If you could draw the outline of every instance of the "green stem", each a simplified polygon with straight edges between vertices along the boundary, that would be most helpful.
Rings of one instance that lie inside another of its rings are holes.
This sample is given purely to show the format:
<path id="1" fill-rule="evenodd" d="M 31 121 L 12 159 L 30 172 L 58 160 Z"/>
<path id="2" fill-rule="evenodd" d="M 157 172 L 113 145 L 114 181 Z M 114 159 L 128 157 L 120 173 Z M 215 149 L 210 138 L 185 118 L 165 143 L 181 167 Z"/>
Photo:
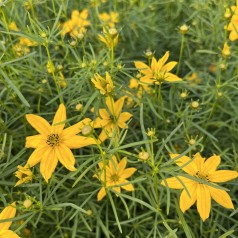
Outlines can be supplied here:
<path id="1" fill-rule="evenodd" d="M 176 74 L 177 76 L 179 73 L 180 67 L 182 59 L 183 53 L 184 48 L 185 36 L 186 35 L 182 34 L 182 38 L 181 42 L 180 51 L 179 60 L 177 69 Z"/>

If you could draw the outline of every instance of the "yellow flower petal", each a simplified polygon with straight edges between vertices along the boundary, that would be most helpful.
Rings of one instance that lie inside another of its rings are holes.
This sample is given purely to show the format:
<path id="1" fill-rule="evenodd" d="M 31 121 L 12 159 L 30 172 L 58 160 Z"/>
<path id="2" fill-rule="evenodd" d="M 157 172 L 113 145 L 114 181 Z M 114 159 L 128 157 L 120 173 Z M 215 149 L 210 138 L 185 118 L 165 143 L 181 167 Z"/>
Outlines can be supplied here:
<path id="1" fill-rule="evenodd" d="M 209 217 L 211 208 L 211 197 L 210 192 L 206 185 L 202 184 L 197 184 L 197 207 L 199 214 L 203 221 L 204 221 Z"/>
<path id="2" fill-rule="evenodd" d="M 173 177 L 165 179 L 160 183 L 164 186 L 168 186 L 169 188 L 178 189 L 184 189 L 184 187 L 185 186 L 189 185 L 194 181 L 189 179 L 188 179 L 182 176 L 176 176 L 178 177 Z M 183 184 L 180 182 L 181 180 L 183 183 Z M 164 181 L 166 180 L 166 182 Z M 167 182 L 167 184 L 165 183 Z M 184 186 L 182 185 L 184 184 Z"/>
<path id="3" fill-rule="evenodd" d="M 120 176 L 124 171 L 126 167 L 127 163 L 127 158 L 125 157 L 119 162 L 118 167 L 118 175 Z"/>
<path id="4" fill-rule="evenodd" d="M 89 125 L 91 121 L 91 120 L 92 119 L 86 118 L 81 121 L 63 130 L 61 137 L 64 138 L 70 137 L 77 134 L 81 132 L 82 128 L 86 125 Z"/>
<path id="5" fill-rule="evenodd" d="M 110 161 L 109 159 L 108 168 L 112 171 L 113 171 L 114 174 L 114 171 L 117 171 L 118 165 L 118 163 L 115 155 L 113 155 L 111 159 Z"/>
<path id="6" fill-rule="evenodd" d="M 124 170 L 122 174 L 120 174 L 120 177 L 124 179 L 128 178 L 134 174 L 137 170 L 136 168 L 130 167 L 132 168 L 128 168 Z"/>
<path id="7" fill-rule="evenodd" d="M 49 123 L 43 118 L 39 116 L 32 114 L 27 114 L 26 117 L 27 121 L 31 124 L 31 126 L 35 129 L 41 134 L 46 136 L 50 133 L 51 129 L 51 127 Z"/>
<path id="8" fill-rule="evenodd" d="M 14 218 L 16 214 L 16 204 L 15 202 L 5 208 L 3 210 L 0 214 L 0 220 L 11 219 L 9 218 Z M 8 230 L 12 223 L 11 220 L 10 222 L 6 222 L 0 223 L 0 231 L 3 230 Z"/>
<path id="9" fill-rule="evenodd" d="M 69 148 L 63 144 L 61 144 L 55 149 L 56 155 L 57 158 L 64 167 L 71 171 L 75 171 L 77 169 L 74 167 L 75 161 L 75 159 L 73 154 Z"/>
<path id="10" fill-rule="evenodd" d="M 100 201 L 106 196 L 106 191 L 104 187 L 102 188 L 101 188 L 97 195 L 97 200 Z"/>
<path id="11" fill-rule="evenodd" d="M 75 149 L 83 147 L 90 145 L 96 144 L 96 140 L 94 138 L 81 136 L 75 136 L 77 135 L 73 136 L 62 141 L 62 144 L 66 146 L 71 149 Z"/>
<path id="12" fill-rule="evenodd" d="M 46 151 L 49 153 L 44 153 L 44 155 L 41 161 L 40 166 L 40 171 L 43 177 L 48 184 L 48 181 L 51 177 L 57 165 L 58 161 L 57 156 L 54 149 L 53 149 Z"/>
<path id="13" fill-rule="evenodd" d="M 181 169 L 187 173 L 193 176 L 194 175 L 195 175 L 198 170 L 198 169 L 195 163 L 187 156 L 184 156 L 180 157 L 181 158 L 175 160 L 175 162 L 179 167 L 183 167 Z M 180 155 L 178 154 L 170 154 L 171 159 L 174 159 Z M 186 166 L 183 165 L 187 164 L 186 165 Z"/>
<path id="14" fill-rule="evenodd" d="M 56 134 L 60 134 L 62 132 L 65 125 L 66 117 L 66 109 L 64 105 L 62 104 L 61 103 L 54 117 L 52 125 L 52 133 Z"/>
<path id="15" fill-rule="evenodd" d="M 209 175 L 209 178 L 211 182 L 224 182 L 234 179 L 238 177 L 238 172 L 234 171 L 224 170 L 217 170 L 219 171 L 214 171 L 213 173 Z"/>
<path id="16" fill-rule="evenodd" d="M 170 71 L 177 65 L 177 62 L 173 61 L 170 62 L 163 66 L 161 70 L 165 72 L 169 72 Z"/>
<path id="17" fill-rule="evenodd" d="M 171 73 L 165 73 L 164 78 L 165 81 L 170 82 L 178 82 L 183 80 L 176 75 Z"/>
<path id="18" fill-rule="evenodd" d="M 203 171 L 203 173 L 207 174 L 210 173 L 214 172 L 217 168 L 219 165 L 221 161 L 221 160 L 220 156 L 214 155 L 210 157 L 205 161 Z"/>
<path id="19" fill-rule="evenodd" d="M 20 238 L 17 234 L 10 230 L 0 230 L 0 238 Z"/>
<path id="20" fill-rule="evenodd" d="M 140 61 L 136 61 L 135 63 L 134 61 L 135 66 L 141 73 L 146 75 L 151 73 L 151 70 L 149 66 L 144 63 Z"/>
<path id="21" fill-rule="evenodd" d="M 127 128 L 127 124 L 124 122 L 126 122 L 133 116 L 132 114 L 127 112 L 122 112 L 124 113 L 121 113 L 118 119 L 118 122 L 117 123 L 120 128 Z"/>
<path id="22" fill-rule="evenodd" d="M 117 118 L 119 116 L 122 110 L 122 109 L 124 102 L 124 97 L 122 97 L 115 102 L 114 111 L 115 114 L 114 114 Z"/>
<path id="23" fill-rule="evenodd" d="M 129 184 L 121 186 L 121 187 L 127 191 L 134 191 L 134 186 L 133 185 L 129 183 Z M 125 180 L 125 183 L 129 181 Z"/>
<path id="24" fill-rule="evenodd" d="M 159 58 L 157 65 L 158 65 L 157 68 L 158 66 L 157 70 L 163 69 L 162 68 L 168 59 L 169 57 L 169 52 L 168 50 L 160 60 Z"/>
<path id="25" fill-rule="evenodd" d="M 180 208 L 183 213 L 187 210 L 196 202 L 197 198 L 197 184 L 196 182 L 192 182 L 194 183 L 186 184 L 186 188 L 188 191 L 188 192 L 184 189 L 181 194 L 180 197 Z M 189 191 L 189 195 L 188 193 Z"/>
<path id="26" fill-rule="evenodd" d="M 209 186 L 207 186 L 210 192 L 211 196 L 217 203 L 226 208 L 230 209 L 234 209 L 234 208 L 233 204 L 229 195 L 226 191 Z"/>
<path id="27" fill-rule="evenodd" d="M 121 193 L 121 187 L 117 186 L 119 187 L 113 187 L 111 188 L 114 192 L 119 193 Z M 117 196 L 119 195 L 117 194 L 116 194 Z"/>
<path id="28" fill-rule="evenodd" d="M 31 167 L 35 166 L 35 165 L 41 161 L 42 157 L 47 151 L 51 150 L 51 148 L 50 147 L 46 145 L 42 145 L 35 149 L 29 158 L 27 162 L 27 166 L 28 165 Z"/>
<path id="29" fill-rule="evenodd" d="M 45 143 L 46 139 L 46 137 L 41 134 L 37 135 L 31 136 L 26 137 L 26 142 L 25 147 L 28 148 L 36 148 Z"/>

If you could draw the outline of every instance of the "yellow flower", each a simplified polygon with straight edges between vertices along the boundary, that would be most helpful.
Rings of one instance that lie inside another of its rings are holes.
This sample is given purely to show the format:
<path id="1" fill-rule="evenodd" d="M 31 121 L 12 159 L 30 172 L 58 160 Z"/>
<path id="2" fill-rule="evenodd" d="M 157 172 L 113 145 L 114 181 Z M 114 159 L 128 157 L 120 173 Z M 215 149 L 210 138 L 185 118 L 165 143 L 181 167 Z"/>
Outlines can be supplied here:
<path id="1" fill-rule="evenodd" d="M 17 234 L 10 230 L 9 229 L 12 223 L 12 221 L 8 222 L 4 222 L 0 223 L 0 237 L 3 238 L 20 238 Z M 3 210 L 0 214 L 0 221 L 7 219 L 11 219 L 15 217 L 16 213 L 16 204 L 15 202 L 5 208 Z"/>
<path id="2" fill-rule="evenodd" d="M 102 132 L 100 133 L 99 138 L 101 142 L 105 141 L 107 138 L 112 136 L 113 135 L 118 136 L 119 134 L 119 128 L 126 128 L 128 127 L 126 123 L 132 116 L 133 115 L 127 112 L 121 112 L 124 102 L 124 98 L 121 98 L 115 102 L 114 102 L 113 98 L 107 96 L 106 101 L 107 109 L 99 109 L 99 117 L 96 118 L 93 125 L 94 128 L 102 128 Z"/>
<path id="3" fill-rule="evenodd" d="M 88 10 L 86 9 L 84 9 L 81 13 L 77 10 L 73 10 L 71 14 L 71 19 L 62 24 L 62 28 L 61 35 L 63 36 L 68 33 L 69 33 L 71 37 L 77 38 L 78 35 L 82 36 L 81 35 L 81 34 L 86 32 L 86 27 L 90 25 L 90 22 L 87 20 L 88 16 Z"/>
<path id="4" fill-rule="evenodd" d="M 103 30 L 103 35 L 100 35 L 99 33 L 98 37 L 101 42 L 105 43 L 108 48 L 111 49 L 115 48 L 117 46 L 118 42 L 119 35 L 116 29 L 117 28 L 112 28 L 108 29 L 104 27 Z"/>
<path id="5" fill-rule="evenodd" d="M 199 82 L 200 84 L 201 80 L 196 72 L 194 72 L 189 76 L 185 77 L 185 78 L 189 83 L 191 86 L 196 86 Z"/>
<path id="6" fill-rule="evenodd" d="M 15 22 L 14 21 L 10 23 L 9 26 L 9 30 L 15 31 L 19 31 L 19 30 Z"/>
<path id="7" fill-rule="evenodd" d="M 228 25 L 223 28 L 227 30 L 230 31 L 229 38 L 232 41 L 234 41 L 238 39 L 238 0 L 236 2 L 236 6 L 232 6 L 231 8 L 232 12 L 232 16 L 229 24 Z"/>
<path id="8" fill-rule="evenodd" d="M 118 164 L 116 157 L 113 155 L 111 160 L 108 163 L 108 165 L 104 166 L 103 162 L 99 162 L 98 164 L 99 168 L 99 172 L 98 175 L 93 176 L 97 178 L 102 182 L 103 186 L 100 190 L 97 195 L 97 200 L 100 201 L 106 196 L 106 189 L 109 188 L 118 193 L 120 193 L 122 188 L 128 191 L 134 191 L 134 186 L 126 179 L 133 175 L 137 169 L 132 167 L 126 169 L 127 161 L 126 157 L 124 157 Z"/>
<path id="9" fill-rule="evenodd" d="M 180 207 L 183 213 L 187 210 L 197 201 L 197 209 L 202 220 L 205 221 L 209 217 L 211 206 L 211 199 L 213 199 L 223 207 L 233 209 L 234 207 L 232 203 L 231 199 L 228 193 L 224 190 L 217 188 L 215 188 L 216 184 L 215 183 L 225 182 L 238 177 L 238 173 L 236 171 L 222 170 L 217 170 L 217 168 L 221 162 L 221 158 L 215 154 L 206 160 L 201 157 L 200 153 L 195 154 L 193 160 L 186 156 L 183 156 L 175 160 L 176 164 L 185 172 L 194 177 L 194 179 L 200 179 L 197 181 L 181 176 L 169 178 L 164 181 L 162 181 L 162 185 L 167 186 L 170 188 L 179 189 L 183 189 L 183 190 L 180 196 Z M 180 155 L 178 154 L 171 154 L 170 156 L 173 160 Z M 208 185 L 207 183 L 211 183 L 213 186 Z M 206 182 L 206 184 L 202 182 Z"/>
<path id="10" fill-rule="evenodd" d="M 88 118 L 87 118 L 79 122 L 74 125 L 64 129 L 66 118 L 66 107 L 61 103 L 54 117 L 52 125 L 51 125 L 43 118 L 39 116 L 31 114 L 27 114 L 26 117 L 27 121 L 40 133 L 39 135 L 29 136 L 26 139 L 26 148 L 35 148 L 34 152 L 33 152 L 26 163 L 31 167 L 35 166 L 35 165 L 40 162 L 40 171 L 47 183 L 52 174 L 57 166 L 58 160 L 66 168 L 71 171 L 75 171 L 77 169 L 74 167 L 75 159 L 70 149 L 75 149 L 94 144 L 96 144 L 95 140 L 92 138 L 77 135 L 82 129 L 84 125 L 88 124 L 92 121 Z"/>
<path id="11" fill-rule="evenodd" d="M 19 165 L 18 167 L 17 165 L 18 171 L 15 172 L 15 176 L 20 180 L 14 185 L 17 186 L 23 183 L 26 183 L 32 180 L 33 174 L 29 167 L 25 166 L 24 167 Z"/>
<path id="12" fill-rule="evenodd" d="M 14 45 L 13 48 L 17 55 L 19 56 L 28 54 L 30 52 L 30 48 L 28 47 L 37 46 L 37 42 L 32 41 L 29 39 L 25 37 L 19 37 L 19 42 Z"/>
<path id="13" fill-rule="evenodd" d="M 157 61 L 154 56 L 152 59 L 151 66 L 146 65 L 146 64 L 140 61 L 133 62 L 135 63 L 135 67 L 144 75 L 140 79 L 142 82 L 149 83 L 161 84 L 163 81 L 174 82 L 181 81 L 183 80 L 174 74 L 170 73 L 170 71 L 174 68 L 177 63 L 178 62 L 173 61 L 166 64 L 165 64 L 169 57 L 169 52 L 167 51 L 163 57 Z"/>
<path id="14" fill-rule="evenodd" d="M 231 48 L 226 41 L 224 44 L 224 46 L 222 50 L 222 56 L 225 58 L 229 57 L 231 54 L 230 48 Z"/>
<path id="15" fill-rule="evenodd" d="M 113 12 L 113 11 L 109 13 L 109 14 L 105 12 L 104 12 L 100 14 L 99 15 L 100 20 L 102 21 L 104 25 L 109 26 L 111 28 L 115 27 L 115 24 L 118 23 L 119 14 L 117 12 Z"/>
<path id="16" fill-rule="evenodd" d="M 91 79 L 92 82 L 97 89 L 99 89 L 100 93 L 106 96 L 110 95 L 111 94 L 112 94 L 114 87 L 110 74 L 107 72 L 106 71 L 106 75 L 105 79 L 98 74 L 95 74 L 93 79 Z"/>

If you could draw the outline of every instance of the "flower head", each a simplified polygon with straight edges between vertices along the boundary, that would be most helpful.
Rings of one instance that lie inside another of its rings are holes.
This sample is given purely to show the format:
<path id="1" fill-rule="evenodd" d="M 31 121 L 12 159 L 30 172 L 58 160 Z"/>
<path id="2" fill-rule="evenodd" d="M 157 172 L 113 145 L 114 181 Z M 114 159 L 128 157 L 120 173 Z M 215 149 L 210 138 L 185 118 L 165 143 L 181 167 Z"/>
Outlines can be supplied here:
<path id="1" fill-rule="evenodd" d="M 189 76 L 185 77 L 185 78 L 191 86 L 195 86 L 201 82 L 201 78 L 199 77 L 198 73 L 194 72 Z"/>
<path id="2" fill-rule="evenodd" d="M 144 75 L 140 79 L 142 82 L 149 83 L 161 84 L 163 81 L 172 82 L 182 81 L 183 80 L 174 74 L 170 73 L 171 70 L 176 66 L 177 62 L 173 61 L 166 64 L 165 64 L 169 57 L 169 52 L 167 51 L 163 57 L 157 61 L 154 56 L 152 59 L 151 66 L 149 66 L 144 63 L 140 61 L 133 62 L 135 63 L 135 67 L 140 71 L 140 73 Z"/>
<path id="3" fill-rule="evenodd" d="M 110 49 L 112 49 L 116 47 L 118 43 L 118 41 L 119 35 L 117 30 L 115 29 L 117 28 L 112 28 L 108 29 L 104 27 L 103 30 L 103 35 L 99 34 L 98 36 L 99 40 L 105 44 L 106 44 L 106 46 Z"/>
<path id="4" fill-rule="evenodd" d="M 19 165 L 18 167 L 17 165 L 18 171 L 15 172 L 15 175 L 19 180 L 16 184 L 15 186 L 17 186 L 24 183 L 27 183 L 32 180 L 33 174 L 29 167 L 25 166 L 24 167 Z"/>
<path id="5" fill-rule="evenodd" d="M 12 223 L 12 221 L 4 222 L 0 223 L 0 237 L 3 238 L 20 238 L 17 234 L 10 230 L 9 229 Z M 15 202 L 5 208 L 3 210 L 0 214 L 0 221 L 8 219 L 14 218 L 16 214 L 16 204 Z"/>
<path id="6" fill-rule="evenodd" d="M 74 125 L 64 129 L 65 125 L 66 117 L 66 107 L 61 103 L 54 117 L 53 123 L 51 125 L 43 118 L 39 116 L 31 114 L 27 114 L 26 117 L 27 121 L 40 133 L 39 135 L 29 136 L 26 139 L 26 148 L 35 148 L 34 152 L 33 152 L 26 163 L 31 167 L 35 166 L 35 165 L 40 162 L 40 171 L 46 182 L 50 179 L 59 161 L 66 168 L 71 171 L 75 171 L 77 169 L 74 167 L 75 159 L 70 149 L 75 149 L 94 144 L 97 144 L 93 138 L 81 136 L 76 134 L 80 133 L 84 125 L 88 124 L 92 121 L 88 118 L 87 118 L 79 122 Z"/>
<path id="7" fill-rule="evenodd" d="M 125 156 L 118 164 L 116 157 L 114 156 L 113 155 L 111 160 L 109 160 L 108 165 L 104 166 L 103 162 L 99 162 L 98 164 L 99 168 L 99 172 L 98 175 L 93 176 L 97 178 L 102 182 L 103 186 L 98 193 L 97 198 L 98 201 L 102 200 L 106 195 L 106 189 L 109 188 L 118 193 L 120 193 L 122 188 L 128 191 L 134 191 L 134 186 L 126 179 L 132 176 L 135 172 L 137 168 L 130 167 L 132 168 L 126 168 L 127 162 L 127 160 Z"/>
<path id="8" fill-rule="evenodd" d="M 232 6 L 231 9 L 232 14 L 231 12 L 232 18 L 231 16 L 230 22 L 227 27 L 226 25 L 224 28 L 228 31 L 230 31 L 229 38 L 232 41 L 234 41 L 238 39 L 238 1 L 236 1 L 236 6 Z"/>
<path id="9" fill-rule="evenodd" d="M 231 54 L 231 49 L 229 48 L 231 48 L 226 41 L 224 44 L 224 46 L 222 50 L 222 56 L 225 58 L 229 57 Z"/>
<path id="10" fill-rule="evenodd" d="M 76 38 L 79 34 L 81 37 L 81 34 L 86 32 L 86 27 L 90 25 L 90 22 L 87 20 L 88 16 L 88 10 L 86 9 L 84 9 L 81 13 L 77 10 L 73 10 L 71 14 L 71 19 L 62 24 L 62 28 L 61 35 L 63 36 L 68 33 L 69 33 L 71 37 Z"/>
<path id="11" fill-rule="evenodd" d="M 109 13 L 109 14 L 105 12 L 104 12 L 100 14 L 99 15 L 100 20 L 102 21 L 103 25 L 108 26 L 111 28 L 115 27 L 115 24 L 118 23 L 119 14 L 117 12 L 113 12 L 113 11 Z"/>
<path id="12" fill-rule="evenodd" d="M 108 95 L 112 94 L 114 87 L 110 74 L 107 72 L 106 71 L 106 75 L 105 79 L 101 76 L 99 74 L 95 74 L 93 79 L 91 80 L 94 85 L 98 90 L 99 88 L 100 93 L 106 96 L 110 96 Z"/>
<path id="13" fill-rule="evenodd" d="M 126 122 L 132 117 L 132 114 L 127 112 L 122 112 L 121 113 L 124 102 L 124 98 L 121 98 L 115 102 L 114 101 L 111 97 L 107 97 L 106 100 L 107 109 L 99 109 L 99 117 L 96 118 L 93 125 L 94 128 L 102 128 L 102 132 L 100 133 L 99 138 L 101 142 L 105 141 L 107 138 L 112 136 L 113 135 L 118 136 L 119 134 L 119 128 L 127 128 L 127 126 Z"/>
<path id="14" fill-rule="evenodd" d="M 230 197 L 226 191 L 216 187 L 216 183 L 225 182 L 238 177 L 238 172 L 234 171 L 224 170 L 216 170 L 221 161 L 221 157 L 214 155 L 205 160 L 205 158 L 201 157 L 200 153 L 195 154 L 193 159 L 186 156 L 183 156 L 174 161 L 182 170 L 194 178 L 194 180 L 186 177 L 180 176 L 169 178 L 163 181 L 162 180 L 162 185 L 167 186 L 170 188 L 179 189 L 183 189 L 183 190 L 180 196 L 180 209 L 184 212 L 190 208 L 197 201 L 197 209 L 202 220 L 205 221 L 209 217 L 211 206 L 211 199 L 213 199 L 223 207 L 233 209 L 234 207 Z M 176 159 L 180 154 L 172 154 L 169 156 L 173 159 Z"/>

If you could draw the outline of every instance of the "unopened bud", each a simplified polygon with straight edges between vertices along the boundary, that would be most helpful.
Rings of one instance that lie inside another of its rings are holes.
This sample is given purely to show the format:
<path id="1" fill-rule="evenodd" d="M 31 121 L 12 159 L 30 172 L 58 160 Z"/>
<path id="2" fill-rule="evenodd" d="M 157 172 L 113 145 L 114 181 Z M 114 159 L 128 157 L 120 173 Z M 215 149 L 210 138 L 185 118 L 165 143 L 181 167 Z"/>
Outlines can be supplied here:
<path id="1" fill-rule="evenodd" d="M 89 135 L 92 131 L 93 128 L 89 125 L 85 125 L 82 129 L 82 131 L 81 131 L 84 136 L 85 136 Z"/>
<path id="2" fill-rule="evenodd" d="M 197 109 L 199 106 L 199 102 L 198 101 L 194 101 L 191 103 L 191 107 L 194 109 Z"/>
<path id="3" fill-rule="evenodd" d="M 179 29 L 181 34 L 186 34 L 188 32 L 189 28 L 186 24 L 183 24 Z"/>
<path id="4" fill-rule="evenodd" d="M 23 206 L 28 209 L 29 208 L 32 206 L 32 201 L 30 199 L 26 199 L 23 203 Z"/>
<path id="5" fill-rule="evenodd" d="M 139 159 L 144 161 L 148 159 L 150 155 L 148 154 L 150 153 L 146 152 L 143 151 L 138 154 Z"/>

